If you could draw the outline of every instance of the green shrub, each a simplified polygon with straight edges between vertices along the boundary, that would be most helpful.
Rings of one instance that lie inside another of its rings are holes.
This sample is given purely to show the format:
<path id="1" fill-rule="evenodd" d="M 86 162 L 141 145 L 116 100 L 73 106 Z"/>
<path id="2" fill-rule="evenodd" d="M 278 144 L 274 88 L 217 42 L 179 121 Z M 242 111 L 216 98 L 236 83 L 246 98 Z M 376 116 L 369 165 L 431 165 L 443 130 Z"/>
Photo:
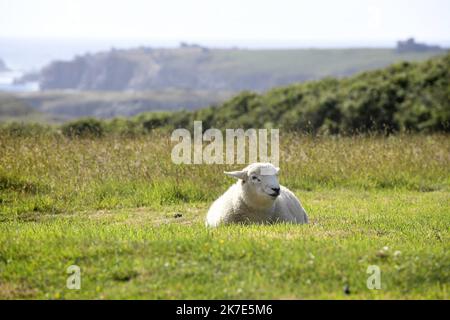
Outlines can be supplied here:
<path id="1" fill-rule="evenodd" d="M 158 128 L 166 126 L 169 122 L 171 114 L 170 113 L 162 112 L 155 112 L 151 113 L 147 113 L 146 116 L 141 118 L 140 121 L 144 130 L 148 132 L 156 128 Z"/>
<path id="2" fill-rule="evenodd" d="M 157 118 L 152 119 L 145 123 L 146 127 L 153 129 L 157 127 L 174 128 L 182 127 L 191 128 L 194 120 L 202 120 L 204 127 L 229 128 L 257 128 L 274 127 L 286 130 L 316 133 L 347 134 L 374 132 L 392 133 L 402 131 L 425 132 L 450 132 L 450 53 L 425 62 L 413 63 L 399 63 L 385 69 L 363 73 L 352 77 L 338 80 L 330 78 L 274 89 L 262 94 L 243 92 L 217 107 L 209 107 L 191 112 L 183 111 L 175 112 L 169 117 L 165 117 L 163 121 Z"/>
<path id="3" fill-rule="evenodd" d="M 104 122 L 96 119 L 90 118 L 86 118 L 84 119 L 76 120 L 63 125 L 61 129 L 63 134 L 67 137 L 73 138 L 76 137 L 100 137 L 104 135 L 105 131 L 105 126 Z"/>
<path id="4" fill-rule="evenodd" d="M 37 123 L 7 122 L 9 123 L 0 123 L 0 133 L 2 136 L 17 137 L 28 137 L 35 136 L 48 135 L 54 133 L 54 129 L 50 126 Z"/>

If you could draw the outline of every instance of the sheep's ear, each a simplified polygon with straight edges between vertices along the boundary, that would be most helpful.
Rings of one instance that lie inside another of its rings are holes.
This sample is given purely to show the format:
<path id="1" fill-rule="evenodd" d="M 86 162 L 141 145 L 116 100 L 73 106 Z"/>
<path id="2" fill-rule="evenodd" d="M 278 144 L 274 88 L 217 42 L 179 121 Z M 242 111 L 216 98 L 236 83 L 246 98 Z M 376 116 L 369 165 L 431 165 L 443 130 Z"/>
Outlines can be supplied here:
<path id="1" fill-rule="evenodd" d="M 232 171 L 230 172 L 224 172 L 227 176 L 232 177 L 238 179 L 240 179 L 245 180 L 245 179 L 247 176 L 247 172 L 245 171 Z"/>

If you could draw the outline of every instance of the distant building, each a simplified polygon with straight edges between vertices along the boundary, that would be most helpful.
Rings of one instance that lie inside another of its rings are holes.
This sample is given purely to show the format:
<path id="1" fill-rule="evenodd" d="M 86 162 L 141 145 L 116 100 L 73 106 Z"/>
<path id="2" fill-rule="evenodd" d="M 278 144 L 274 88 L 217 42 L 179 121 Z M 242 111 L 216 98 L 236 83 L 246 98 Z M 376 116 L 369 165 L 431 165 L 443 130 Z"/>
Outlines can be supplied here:
<path id="1" fill-rule="evenodd" d="M 435 45 L 429 45 L 422 43 L 417 43 L 414 38 L 410 38 L 405 41 L 398 41 L 397 44 L 397 52 L 416 52 L 435 51 L 439 51 L 443 49 L 439 46 Z"/>

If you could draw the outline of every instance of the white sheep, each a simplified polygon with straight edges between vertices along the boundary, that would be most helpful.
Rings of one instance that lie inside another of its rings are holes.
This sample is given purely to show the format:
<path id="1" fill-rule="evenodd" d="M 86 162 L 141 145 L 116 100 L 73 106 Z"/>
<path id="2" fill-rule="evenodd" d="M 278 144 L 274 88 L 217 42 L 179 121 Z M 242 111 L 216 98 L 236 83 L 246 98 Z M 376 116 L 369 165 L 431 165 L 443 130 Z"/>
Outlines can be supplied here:
<path id="1" fill-rule="evenodd" d="M 301 223 L 308 223 L 308 218 L 306 213 L 300 202 L 294 194 L 284 186 L 280 186 L 277 176 L 280 169 L 269 163 L 253 163 L 245 168 L 241 171 L 225 172 L 225 174 L 238 179 L 237 183 L 233 184 L 227 191 L 212 204 L 207 214 L 206 221 L 206 226 L 215 227 L 223 224 L 240 223 L 264 223 L 283 222 L 303 224 Z"/>

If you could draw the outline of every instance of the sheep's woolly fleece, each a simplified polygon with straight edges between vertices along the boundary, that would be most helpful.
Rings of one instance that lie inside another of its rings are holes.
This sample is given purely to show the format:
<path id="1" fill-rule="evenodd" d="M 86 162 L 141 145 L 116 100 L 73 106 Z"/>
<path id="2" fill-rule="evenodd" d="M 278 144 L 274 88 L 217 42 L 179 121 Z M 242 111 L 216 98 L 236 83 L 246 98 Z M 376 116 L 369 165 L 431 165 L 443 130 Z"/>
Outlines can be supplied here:
<path id="1" fill-rule="evenodd" d="M 206 221 L 206 226 L 213 227 L 226 224 L 239 223 L 269 223 L 282 222 L 302 224 L 308 222 L 308 217 L 298 198 L 287 188 L 279 185 L 278 176 L 279 168 L 275 167 L 269 163 L 253 163 L 240 171 L 226 172 L 224 173 L 239 180 L 212 204 L 207 214 Z"/>

